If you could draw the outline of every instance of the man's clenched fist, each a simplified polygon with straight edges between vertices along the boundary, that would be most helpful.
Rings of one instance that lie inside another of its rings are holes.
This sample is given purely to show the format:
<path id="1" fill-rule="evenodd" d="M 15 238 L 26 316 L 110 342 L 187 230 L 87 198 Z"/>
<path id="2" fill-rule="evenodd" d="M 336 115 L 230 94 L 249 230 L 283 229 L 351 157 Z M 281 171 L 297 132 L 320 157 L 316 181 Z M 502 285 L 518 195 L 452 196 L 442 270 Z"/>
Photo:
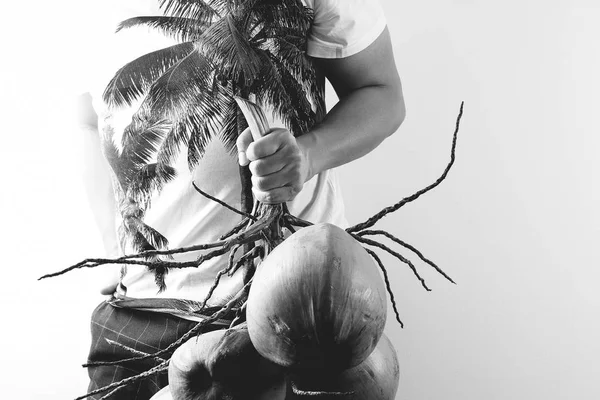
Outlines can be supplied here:
<path id="1" fill-rule="evenodd" d="M 254 141 L 249 127 L 238 137 L 237 144 L 239 155 L 239 164 L 243 166 L 248 165 L 252 175 L 252 188 L 255 198 L 261 202 L 270 204 L 291 201 L 300 191 L 305 183 L 312 175 L 308 158 L 306 153 L 297 142 L 295 137 L 286 129 L 282 128 L 271 129 L 268 134 Z"/>

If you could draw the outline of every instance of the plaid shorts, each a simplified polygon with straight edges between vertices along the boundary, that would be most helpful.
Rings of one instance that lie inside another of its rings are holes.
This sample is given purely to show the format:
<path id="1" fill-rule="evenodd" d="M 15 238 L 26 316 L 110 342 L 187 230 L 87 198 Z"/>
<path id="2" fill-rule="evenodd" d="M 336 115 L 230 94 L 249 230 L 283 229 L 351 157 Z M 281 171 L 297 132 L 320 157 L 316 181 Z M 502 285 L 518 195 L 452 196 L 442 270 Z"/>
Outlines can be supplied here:
<path id="1" fill-rule="evenodd" d="M 91 318 L 91 324 L 92 342 L 87 362 L 112 361 L 134 357 L 131 351 L 110 343 L 112 341 L 145 353 L 153 353 L 163 349 L 178 339 L 195 326 L 198 322 L 182 319 L 168 314 L 115 307 L 107 302 L 103 302 L 94 311 Z M 123 379 L 134 376 L 159 364 L 159 360 L 151 359 L 139 361 L 132 361 L 121 365 L 95 366 L 88 368 L 90 382 L 87 393 Z M 110 400 L 148 400 L 157 392 L 168 384 L 166 370 L 124 387 L 111 395 Z M 90 397 L 97 400 L 109 392 L 107 391 Z M 211 331 L 219 327 L 207 326 L 204 331 Z M 166 359 L 170 357 L 170 353 L 161 356 Z"/>

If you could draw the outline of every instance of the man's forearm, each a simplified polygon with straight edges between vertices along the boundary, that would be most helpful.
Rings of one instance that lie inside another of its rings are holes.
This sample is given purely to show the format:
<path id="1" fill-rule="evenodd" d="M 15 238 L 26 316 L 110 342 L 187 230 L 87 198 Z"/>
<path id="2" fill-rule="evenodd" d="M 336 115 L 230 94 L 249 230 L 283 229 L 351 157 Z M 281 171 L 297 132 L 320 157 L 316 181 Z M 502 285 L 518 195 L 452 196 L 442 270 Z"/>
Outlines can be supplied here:
<path id="1" fill-rule="evenodd" d="M 267 135 L 254 140 L 248 129 L 239 136 L 237 143 L 240 165 L 249 165 L 252 176 L 252 189 L 256 198 L 263 203 L 279 203 L 292 200 L 302 189 L 304 183 L 320 172 L 352 161 L 370 152 L 398 128 L 404 118 L 405 111 L 401 83 L 395 64 L 389 33 L 387 27 L 375 41 L 365 49 L 348 57 L 335 59 L 315 59 L 316 66 L 330 82 L 340 98 L 339 102 L 313 130 L 295 139 L 287 129 L 275 128 Z"/>
<path id="2" fill-rule="evenodd" d="M 116 203 L 112 185 L 110 168 L 101 151 L 101 142 L 98 127 L 98 117 L 93 107 L 92 98 L 88 92 L 75 97 L 73 123 L 78 135 L 82 138 L 82 152 L 84 156 L 82 175 L 83 184 L 96 225 L 100 233 L 107 257 L 116 256 L 120 253 L 116 230 Z"/>
<path id="3" fill-rule="evenodd" d="M 318 126 L 310 132 L 298 138 L 298 144 L 307 156 L 311 171 L 309 178 L 321 172 L 347 163 L 357 159 L 367 154 L 377 147 L 384 139 L 396 131 L 403 121 L 405 116 L 405 107 L 400 86 L 390 86 L 378 85 L 360 88 L 343 97 Z"/>

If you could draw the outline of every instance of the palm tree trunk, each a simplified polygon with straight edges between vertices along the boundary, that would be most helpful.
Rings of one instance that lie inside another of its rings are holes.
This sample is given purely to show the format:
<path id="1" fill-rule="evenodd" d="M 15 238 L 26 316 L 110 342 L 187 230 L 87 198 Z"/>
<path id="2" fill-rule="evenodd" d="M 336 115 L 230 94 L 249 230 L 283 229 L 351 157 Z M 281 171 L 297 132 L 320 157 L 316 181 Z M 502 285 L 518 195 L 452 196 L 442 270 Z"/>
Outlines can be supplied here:
<path id="1" fill-rule="evenodd" d="M 251 173 L 247 165 L 246 167 L 239 166 L 239 172 L 241 183 L 241 211 L 248 213 L 252 213 L 253 203 L 253 195 L 251 190 L 252 186 L 251 177 Z"/>
<path id="2" fill-rule="evenodd" d="M 246 213 L 252 213 L 253 206 L 254 200 L 252 190 L 251 172 L 250 171 L 249 166 L 239 166 L 239 171 L 241 186 L 241 210 Z M 240 112 L 238 112 L 238 135 L 245 129 L 243 120 L 243 115 L 240 119 Z"/>
<path id="3" fill-rule="evenodd" d="M 239 166 L 239 172 L 241 183 L 241 211 L 248 213 L 252 212 L 254 201 L 252 191 L 251 173 L 248 166 Z M 238 108 L 236 121 L 237 129 L 237 135 L 239 136 L 248 126 L 247 122 L 242 112 Z M 232 91 L 235 96 L 239 96 L 246 99 L 247 93 L 244 93 L 243 88 L 238 85 L 234 82 L 232 82 Z"/>
<path id="4" fill-rule="evenodd" d="M 252 187 L 251 174 L 249 166 L 239 166 L 239 172 L 241 184 L 241 196 L 240 205 L 241 211 L 251 214 L 253 210 L 254 199 L 252 191 Z M 250 259 L 246 261 L 243 269 L 244 271 L 244 284 L 248 283 L 254 272 L 254 261 Z M 237 117 L 237 121 L 238 137 L 248 125 L 242 112 L 238 108 Z M 246 254 L 254 248 L 254 243 L 248 243 L 243 246 L 243 253 Z M 236 91 L 234 85 L 234 94 Z"/>

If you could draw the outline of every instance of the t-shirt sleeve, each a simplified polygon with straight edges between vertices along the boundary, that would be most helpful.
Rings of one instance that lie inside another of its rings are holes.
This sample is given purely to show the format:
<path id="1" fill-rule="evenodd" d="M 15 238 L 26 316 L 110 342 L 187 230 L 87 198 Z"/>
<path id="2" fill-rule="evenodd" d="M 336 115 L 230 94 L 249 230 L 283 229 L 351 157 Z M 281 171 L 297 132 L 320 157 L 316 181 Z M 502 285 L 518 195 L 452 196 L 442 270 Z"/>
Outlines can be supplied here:
<path id="1" fill-rule="evenodd" d="M 307 40 L 307 54 L 312 57 L 323 58 L 344 58 L 358 53 L 375 41 L 385 28 L 386 22 L 383 10 L 378 0 L 313 0 L 314 20 Z"/>

